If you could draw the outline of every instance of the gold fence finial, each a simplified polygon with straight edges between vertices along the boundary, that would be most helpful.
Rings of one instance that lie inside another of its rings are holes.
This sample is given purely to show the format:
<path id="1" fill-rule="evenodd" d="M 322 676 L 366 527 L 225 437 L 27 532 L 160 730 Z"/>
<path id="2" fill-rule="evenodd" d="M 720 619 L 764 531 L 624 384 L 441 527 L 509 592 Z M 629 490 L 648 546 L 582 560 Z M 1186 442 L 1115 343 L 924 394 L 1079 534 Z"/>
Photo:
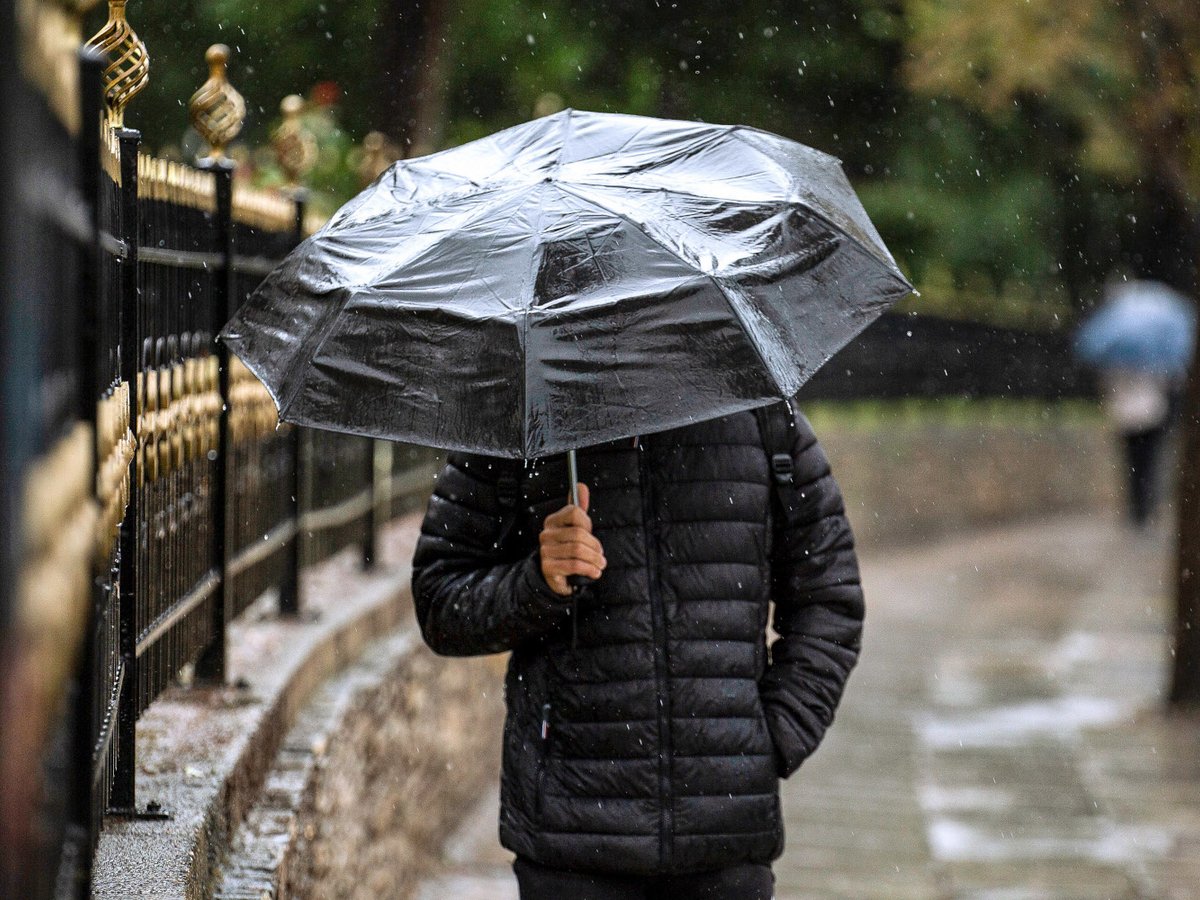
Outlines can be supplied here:
<path id="1" fill-rule="evenodd" d="M 352 163 L 359 177 L 360 182 L 364 187 L 372 182 L 401 157 L 398 149 L 390 142 L 385 134 L 379 131 L 371 131 L 364 137 L 361 147 L 354 151 Z"/>
<path id="2" fill-rule="evenodd" d="M 149 80 L 150 61 L 146 47 L 127 22 L 125 9 L 127 0 L 108 0 L 109 18 L 105 25 L 87 42 L 87 46 L 97 48 L 109 61 L 103 73 L 106 105 L 110 125 L 117 128 L 122 127 L 125 107 L 134 96 L 144 89 Z"/>
<path id="3" fill-rule="evenodd" d="M 188 107 L 190 121 L 211 148 L 207 157 L 220 160 L 225 157 L 225 147 L 240 133 L 246 114 L 246 106 L 243 97 L 228 81 L 227 68 L 230 52 L 228 45 L 217 44 L 210 46 L 205 56 L 209 67 L 209 77 L 190 99 Z"/>
<path id="4" fill-rule="evenodd" d="M 310 171 L 317 161 L 318 147 L 314 136 L 301 119 L 305 106 L 304 98 L 294 94 L 284 98 L 279 106 L 284 119 L 272 136 L 272 144 L 277 162 L 287 178 L 289 186 L 296 187 L 304 176 Z"/>

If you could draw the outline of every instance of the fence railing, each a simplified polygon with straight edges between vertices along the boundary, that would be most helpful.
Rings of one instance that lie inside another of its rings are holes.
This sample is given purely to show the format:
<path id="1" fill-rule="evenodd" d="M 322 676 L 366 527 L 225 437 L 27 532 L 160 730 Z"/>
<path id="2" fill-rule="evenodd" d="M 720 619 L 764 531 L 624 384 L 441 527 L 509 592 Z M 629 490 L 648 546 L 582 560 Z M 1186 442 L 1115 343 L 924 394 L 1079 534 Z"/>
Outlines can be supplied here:
<path id="1" fill-rule="evenodd" d="M 1094 395 L 1093 376 L 1072 357 L 1069 335 L 1063 331 L 1036 332 L 969 321 L 958 321 L 928 316 L 892 313 L 886 314 L 840 352 L 801 389 L 801 399 L 844 400 L 859 398 L 996 398 L 1055 400 Z"/>
<path id="2" fill-rule="evenodd" d="M 193 167 L 143 154 L 138 132 L 114 123 L 135 88 L 129 68 L 105 71 L 105 56 L 85 51 L 68 76 L 61 50 L 71 39 L 70 18 L 60 7 L 22 0 L 21 40 L 30 44 L 22 74 L 5 78 L 33 152 L 14 152 L 16 194 L 11 218 L 20 219 L 21 239 L 5 243 L 4 345 L 5 397 L 27 391 L 23 409 L 4 408 L 3 471 L 26 489 L 6 506 L 5 571 L 45 581 L 0 603 L 6 626 L 22 616 L 74 614 L 58 633 L 84 636 L 52 653 L 65 670 L 53 682 L 77 686 L 63 713 L 46 716 L 52 759 L 56 833 L 40 843 L 62 849 L 57 859 L 12 877 L 13 897 L 85 896 L 90 859 L 104 816 L 162 816 L 135 791 L 137 718 L 186 666 L 194 666 L 198 680 L 219 683 L 225 678 L 226 626 L 258 599 L 272 596 L 284 615 L 301 611 L 300 569 L 352 546 L 366 565 L 375 560 L 376 529 L 395 514 L 418 505 L 430 482 L 431 451 L 281 425 L 266 389 L 213 339 L 233 311 L 303 236 L 307 215 L 302 191 L 259 191 L 235 181 L 233 164 L 217 157 Z M 110 52 L 131 54 L 128 34 Z M 208 114 L 223 112 L 210 95 Z M 62 77 L 47 82 L 47 67 Z"/>

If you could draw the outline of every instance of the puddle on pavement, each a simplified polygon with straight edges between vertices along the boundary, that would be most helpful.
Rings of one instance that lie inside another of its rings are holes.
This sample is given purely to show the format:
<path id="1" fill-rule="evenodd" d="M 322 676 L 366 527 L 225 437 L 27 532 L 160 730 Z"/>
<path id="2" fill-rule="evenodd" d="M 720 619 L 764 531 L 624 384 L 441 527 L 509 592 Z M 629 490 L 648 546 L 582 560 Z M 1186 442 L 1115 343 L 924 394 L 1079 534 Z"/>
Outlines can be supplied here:
<path id="1" fill-rule="evenodd" d="M 944 862 L 1007 861 L 1022 859 L 1073 858 L 1108 864 L 1126 864 L 1154 856 L 1164 856 L 1171 848 L 1176 836 L 1169 830 L 1153 826 L 1121 825 L 1097 819 L 1083 833 L 1065 836 L 1061 827 L 1055 828 L 1053 834 L 1023 834 L 1018 831 L 1005 832 L 956 819 L 938 817 L 929 822 L 928 833 L 932 851 L 936 859 Z"/>
<path id="2" fill-rule="evenodd" d="M 1068 695 L 947 716 L 927 715 L 917 720 L 916 727 L 918 736 L 926 747 L 936 750 L 960 748 L 1014 747 L 1040 740 L 1071 742 L 1085 729 L 1111 726 L 1129 718 L 1135 712 L 1129 705 L 1110 698 Z"/>

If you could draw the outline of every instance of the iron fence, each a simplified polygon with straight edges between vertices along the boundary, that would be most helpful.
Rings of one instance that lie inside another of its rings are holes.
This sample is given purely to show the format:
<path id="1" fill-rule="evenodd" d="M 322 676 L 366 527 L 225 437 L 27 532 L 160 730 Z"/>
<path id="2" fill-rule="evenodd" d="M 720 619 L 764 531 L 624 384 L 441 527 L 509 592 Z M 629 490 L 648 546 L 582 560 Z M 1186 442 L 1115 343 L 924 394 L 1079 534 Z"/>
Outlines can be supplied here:
<path id="1" fill-rule="evenodd" d="M 224 680 L 226 624 L 271 592 L 283 614 L 301 610 L 301 568 L 354 545 L 367 565 L 374 559 L 375 529 L 393 515 L 417 505 L 429 484 L 430 452 L 280 425 L 267 390 L 213 339 L 230 314 L 304 234 L 303 194 L 256 190 L 235 183 L 232 165 L 220 159 L 193 167 L 142 154 L 139 133 L 112 123 L 113 81 L 102 83 L 103 56 L 84 52 L 76 85 L 38 83 L 32 73 L 64 72 L 63 59 L 26 59 L 26 70 L 6 75 L 24 142 L 5 125 L 5 148 L 14 147 L 10 220 L 21 226 L 6 230 L 2 346 L 5 371 L 2 443 L 6 491 L 4 563 L 13 576 L 3 588 L 0 668 L 14 659 L 52 660 L 62 671 L 37 683 L 59 686 L 39 739 L 50 796 L 41 804 L 43 865 L 2 872 L 1 893 L 34 898 L 87 895 L 90 857 L 105 816 L 158 816 L 135 796 L 136 723 L 143 710 L 191 664 L 200 680 Z M 62 7 L 25 3 L 21 39 L 46 52 L 69 44 Z M 74 612 L 51 636 L 70 639 L 60 647 L 19 647 L 20 618 L 41 613 L 63 617 L 64 606 Z"/>
<path id="2" fill-rule="evenodd" d="M 959 321 L 923 315 L 885 314 L 814 375 L 801 391 L 801 399 L 848 400 L 859 398 L 997 398 L 1055 400 L 1092 396 L 1095 390 L 1091 373 L 1072 358 L 1069 335 L 1064 331 L 1033 331 L 969 321 Z"/>

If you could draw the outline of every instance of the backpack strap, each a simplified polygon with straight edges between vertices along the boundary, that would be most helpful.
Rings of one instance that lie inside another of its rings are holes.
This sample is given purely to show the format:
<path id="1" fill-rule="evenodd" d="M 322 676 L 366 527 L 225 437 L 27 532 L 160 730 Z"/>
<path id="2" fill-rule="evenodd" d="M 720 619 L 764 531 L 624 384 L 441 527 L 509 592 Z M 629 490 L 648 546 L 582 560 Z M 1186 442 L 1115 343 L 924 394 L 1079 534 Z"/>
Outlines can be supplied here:
<path id="1" fill-rule="evenodd" d="M 502 548 L 519 519 L 519 509 L 522 492 L 522 486 L 520 478 L 516 475 L 509 473 L 500 475 L 496 485 L 497 497 L 503 519 L 503 523 L 496 542 Z"/>
<path id="2" fill-rule="evenodd" d="M 780 402 L 754 409 L 768 460 L 774 497 L 785 520 L 796 505 L 794 467 L 791 451 L 795 424 L 788 404 Z"/>

